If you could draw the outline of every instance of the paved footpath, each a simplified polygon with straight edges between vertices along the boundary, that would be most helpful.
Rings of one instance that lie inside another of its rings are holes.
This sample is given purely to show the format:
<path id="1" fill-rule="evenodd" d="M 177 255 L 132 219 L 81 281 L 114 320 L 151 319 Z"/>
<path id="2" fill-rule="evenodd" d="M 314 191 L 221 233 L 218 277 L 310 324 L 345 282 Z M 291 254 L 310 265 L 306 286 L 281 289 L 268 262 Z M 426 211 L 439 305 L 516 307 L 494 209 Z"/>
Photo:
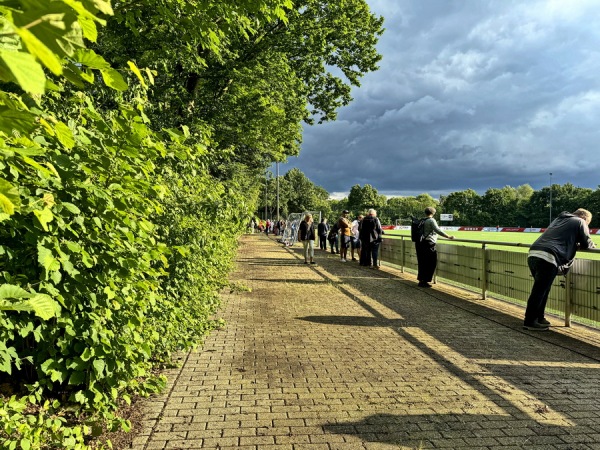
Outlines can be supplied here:
<path id="1" fill-rule="evenodd" d="M 523 308 L 497 301 L 479 299 L 475 295 L 439 283 L 432 289 L 416 288 L 415 276 L 384 266 L 379 271 L 361 267 L 355 262 L 342 263 L 335 255 L 316 250 L 317 267 L 304 265 L 300 247 L 286 248 L 261 234 L 243 236 L 232 282 L 239 288 L 225 295 L 221 314 L 228 324 L 208 337 L 203 348 L 183 356 L 181 367 L 170 371 L 166 393 L 145 402 L 143 426 L 131 445 L 134 450 L 219 448 L 224 449 L 501 449 L 600 449 L 600 333 L 580 327 L 565 328 L 558 319 L 551 319 L 553 326 L 549 332 L 528 332 L 521 329 Z"/>

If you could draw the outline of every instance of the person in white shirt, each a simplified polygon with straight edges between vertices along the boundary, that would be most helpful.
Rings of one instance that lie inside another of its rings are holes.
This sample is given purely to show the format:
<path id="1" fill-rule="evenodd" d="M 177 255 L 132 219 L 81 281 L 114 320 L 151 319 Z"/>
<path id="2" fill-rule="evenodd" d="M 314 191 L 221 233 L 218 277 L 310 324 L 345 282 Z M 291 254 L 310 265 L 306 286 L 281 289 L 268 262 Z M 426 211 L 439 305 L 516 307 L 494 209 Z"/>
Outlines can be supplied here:
<path id="1" fill-rule="evenodd" d="M 352 232 L 351 241 L 351 253 L 352 261 L 356 261 L 360 258 L 361 248 L 361 243 L 359 237 L 359 227 L 362 220 L 364 216 L 361 214 L 359 214 L 356 219 L 352 222 L 351 227 L 351 234 Z M 355 249 L 356 251 L 357 257 L 355 257 Z"/>

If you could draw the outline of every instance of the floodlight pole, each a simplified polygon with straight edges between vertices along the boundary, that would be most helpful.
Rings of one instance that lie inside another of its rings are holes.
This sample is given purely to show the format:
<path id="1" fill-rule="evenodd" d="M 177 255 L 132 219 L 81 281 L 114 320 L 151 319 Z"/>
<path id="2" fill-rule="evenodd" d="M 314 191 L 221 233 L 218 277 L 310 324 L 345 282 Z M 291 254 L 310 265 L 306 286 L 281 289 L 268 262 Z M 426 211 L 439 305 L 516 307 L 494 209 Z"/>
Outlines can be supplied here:
<path id="1" fill-rule="evenodd" d="M 549 204 L 549 218 L 550 222 L 548 223 L 552 223 L 552 173 L 549 173 L 550 179 L 550 185 Z"/>

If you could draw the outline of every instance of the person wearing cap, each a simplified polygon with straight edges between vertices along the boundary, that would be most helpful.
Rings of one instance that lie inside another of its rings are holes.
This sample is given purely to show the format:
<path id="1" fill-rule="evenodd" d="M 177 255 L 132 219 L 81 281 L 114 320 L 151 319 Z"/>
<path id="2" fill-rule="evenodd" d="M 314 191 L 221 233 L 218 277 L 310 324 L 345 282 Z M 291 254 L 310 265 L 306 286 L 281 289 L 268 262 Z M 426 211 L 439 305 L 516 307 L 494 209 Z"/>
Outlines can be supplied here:
<path id="1" fill-rule="evenodd" d="M 346 262 L 347 252 L 349 245 L 350 247 L 351 233 L 351 223 L 348 218 L 349 212 L 348 210 L 344 210 L 341 216 L 338 221 L 338 226 L 340 230 L 340 256 L 341 262 Z"/>

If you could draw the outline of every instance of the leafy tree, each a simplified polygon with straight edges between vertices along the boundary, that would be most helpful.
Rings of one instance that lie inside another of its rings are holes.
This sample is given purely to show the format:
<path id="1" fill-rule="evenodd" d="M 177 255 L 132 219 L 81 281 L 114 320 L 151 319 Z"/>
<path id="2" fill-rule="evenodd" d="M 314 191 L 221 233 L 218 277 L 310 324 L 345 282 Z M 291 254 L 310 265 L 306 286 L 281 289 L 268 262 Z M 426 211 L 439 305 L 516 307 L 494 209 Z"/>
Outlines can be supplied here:
<path id="1" fill-rule="evenodd" d="M 555 218 L 560 212 L 565 211 L 571 212 L 587 204 L 589 198 L 593 191 L 593 189 L 577 187 L 570 183 L 567 183 L 563 185 L 552 185 L 552 195 L 553 217 Z"/>
<path id="2" fill-rule="evenodd" d="M 378 191 L 370 185 L 366 184 L 361 189 L 360 185 L 354 185 L 351 189 L 347 201 L 346 209 L 348 209 L 352 214 L 365 213 L 370 208 L 378 210 L 386 204 L 387 200 L 385 196 L 378 194 Z"/>
<path id="3" fill-rule="evenodd" d="M 220 150 L 211 152 L 211 171 L 221 177 L 230 176 L 229 168 L 232 161 L 240 162 L 260 174 L 274 161 L 283 161 L 288 156 L 298 154 L 300 138 L 299 121 L 312 122 L 312 117 L 320 115 L 319 121 L 334 119 L 337 108 L 350 102 L 350 85 L 358 86 L 360 77 L 365 73 L 376 69 L 380 56 L 374 47 L 381 32 L 382 19 L 371 15 L 365 0 L 349 0 L 345 2 L 272 0 L 234 2 L 155 0 L 146 0 L 141 2 L 122 2 L 115 9 L 115 18 L 103 33 L 98 47 L 109 60 L 121 65 L 130 60 L 158 72 L 151 94 L 153 108 L 148 113 L 156 124 L 169 127 L 184 124 L 192 127 L 197 123 L 208 123 L 213 130 L 214 141 L 219 143 Z M 342 72 L 346 80 L 332 74 L 334 67 Z"/>
<path id="4" fill-rule="evenodd" d="M 322 213 L 326 213 L 330 211 L 327 202 L 329 194 L 322 188 L 312 183 L 298 168 L 293 168 L 284 175 L 284 179 L 286 184 L 286 195 L 287 201 L 286 210 L 290 213 L 300 213 L 306 211 L 322 211 Z"/>
<path id="5" fill-rule="evenodd" d="M 569 182 L 564 185 L 559 185 L 555 184 L 550 187 L 545 187 L 540 190 L 533 193 L 529 202 L 525 208 L 527 216 L 531 225 L 535 227 L 544 227 L 548 226 L 550 219 L 550 190 L 552 190 L 552 219 L 556 218 L 561 212 L 566 211 L 572 212 L 576 209 L 581 207 L 585 208 L 588 204 L 593 193 L 591 189 L 576 187 Z"/>
<path id="6" fill-rule="evenodd" d="M 454 192 L 443 198 L 440 206 L 444 213 L 453 215 L 455 225 L 477 225 L 476 221 L 480 210 L 481 202 L 481 198 L 473 189 L 468 189 L 464 191 Z"/>
<path id="7" fill-rule="evenodd" d="M 501 189 L 491 188 L 487 190 L 481 200 L 482 209 L 482 213 L 478 218 L 478 223 L 483 224 L 499 224 L 503 226 L 514 226 L 516 223 L 516 216 L 518 209 L 517 190 L 509 186 L 506 186 Z"/>

